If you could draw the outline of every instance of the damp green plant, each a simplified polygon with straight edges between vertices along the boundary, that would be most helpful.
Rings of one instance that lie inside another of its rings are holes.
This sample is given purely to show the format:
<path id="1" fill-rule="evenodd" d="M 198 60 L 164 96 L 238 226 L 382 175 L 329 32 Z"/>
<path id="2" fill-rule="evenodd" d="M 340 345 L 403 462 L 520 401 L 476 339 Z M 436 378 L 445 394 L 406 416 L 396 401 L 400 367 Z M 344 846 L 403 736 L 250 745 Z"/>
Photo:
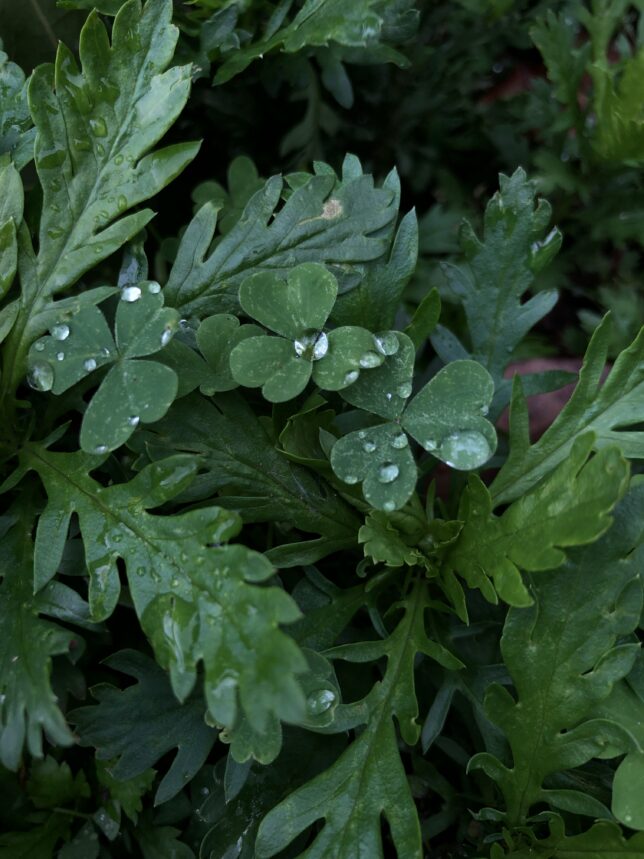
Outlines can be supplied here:
<path id="1" fill-rule="evenodd" d="M 471 859 L 643 856 L 640 797 L 644 790 L 644 665 L 640 651 L 644 501 L 644 336 L 641 332 L 606 368 L 613 342 L 610 315 L 597 324 L 568 403 L 538 438 L 531 434 L 528 395 L 552 392 L 571 379 L 558 371 L 511 377 L 510 362 L 542 339 L 559 293 L 541 277 L 555 270 L 563 239 L 536 184 L 522 168 L 501 175 L 479 222 L 465 223 L 431 274 L 419 263 L 419 229 L 396 170 L 377 177 L 355 153 L 287 168 L 261 135 L 249 143 L 258 163 L 221 140 L 237 129 L 236 101 L 266 60 L 295 87 L 318 64 L 328 88 L 349 105 L 346 66 L 404 65 L 420 11 L 406 0 L 344 4 L 331 0 L 174 4 L 168 0 L 104 0 L 84 18 L 76 55 L 61 43 L 53 63 L 25 73 L 3 52 L 0 61 L 0 743 L 0 859 L 269 859 L 418 859 L 456 854 Z M 625 112 L 633 70 L 606 90 L 605 111 Z M 484 21 L 497 20 L 512 4 L 461 3 Z M 220 110 L 220 122 L 199 150 L 206 103 Z M 613 127 L 635 136 L 639 126 L 614 120 Z"/>

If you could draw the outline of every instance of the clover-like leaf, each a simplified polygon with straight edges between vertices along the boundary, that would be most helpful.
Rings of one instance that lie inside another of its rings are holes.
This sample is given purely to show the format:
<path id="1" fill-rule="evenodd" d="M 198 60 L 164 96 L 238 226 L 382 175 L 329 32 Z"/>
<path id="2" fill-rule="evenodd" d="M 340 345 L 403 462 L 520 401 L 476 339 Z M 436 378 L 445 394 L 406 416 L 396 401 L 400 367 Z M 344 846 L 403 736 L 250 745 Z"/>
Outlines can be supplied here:
<path id="1" fill-rule="evenodd" d="M 230 314 L 217 314 L 203 319 L 196 333 L 198 347 L 212 372 L 207 382 L 201 386 L 202 393 L 211 393 L 228 391 L 236 388 L 238 384 L 233 377 L 230 367 L 230 355 L 235 346 L 243 340 L 263 334 L 259 327 L 251 324 L 241 325 L 238 318 Z"/>
<path id="2" fill-rule="evenodd" d="M 417 478 L 417 470 L 413 455 L 410 450 L 407 436 L 396 423 L 392 422 L 350 433 L 336 442 L 331 453 L 331 464 L 334 471 L 345 483 L 354 484 L 361 482 L 365 499 L 377 510 L 392 511 L 403 506 L 414 491 Z"/>
<path id="3" fill-rule="evenodd" d="M 414 345 L 408 336 L 400 332 L 390 331 L 375 336 L 376 350 L 387 356 L 387 360 L 368 374 L 364 375 L 342 393 L 342 397 L 353 405 L 389 420 L 396 420 L 400 417 L 412 392 L 412 381 L 415 353 Z"/>
<path id="4" fill-rule="evenodd" d="M 485 419 L 494 391 L 494 383 L 489 373 L 477 362 L 467 360 L 453 361 L 438 372 L 416 396 L 406 409 L 402 417 L 402 426 L 428 451 L 451 467 L 461 470 L 470 470 L 481 466 L 489 459 L 496 447 L 496 433 L 492 424 Z"/>
<path id="5" fill-rule="evenodd" d="M 380 366 L 385 358 L 385 354 L 377 349 L 374 335 L 365 329 L 357 326 L 344 326 L 330 331 L 327 337 L 327 348 L 325 354 L 313 367 L 313 379 L 320 388 L 337 391 L 352 385 L 359 377 L 362 370 Z"/>
<path id="6" fill-rule="evenodd" d="M 139 423 L 153 422 L 163 417 L 177 394 L 178 377 L 171 368 L 156 362 L 137 360 L 159 351 L 168 344 L 178 325 L 178 312 L 165 306 L 159 284 L 153 281 L 123 287 L 115 316 L 115 340 L 102 312 L 95 306 L 82 307 L 77 313 L 63 316 L 50 328 L 50 334 L 33 343 L 29 353 L 29 380 L 34 387 L 60 394 L 102 366 L 113 364 L 90 403 L 84 415 L 80 436 L 81 448 L 87 452 L 100 453 L 115 449 L 127 441 Z"/>
<path id="7" fill-rule="evenodd" d="M 230 357 L 230 366 L 233 378 L 238 383 L 247 387 L 262 387 L 262 395 L 271 402 L 283 402 L 291 399 L 303 391 L 311 377 L 311 363 L 305 360 L 294 351 L 293 344 L 285 339 L 263 335 L 245 339 L 234 348 Z"/>
<path id="8" fill-rule="evenodd" d="M 286 280 L 270 272 L 260 272 L 249 277 L 240 285 L 239 300 L 245 313 L 275 333 L 294 340 L 309 331 L 323 328 L 333 308 L 338 289 L 336 279 L 323 265 L 316 263 L 302 263 L 289 271 Z"/>

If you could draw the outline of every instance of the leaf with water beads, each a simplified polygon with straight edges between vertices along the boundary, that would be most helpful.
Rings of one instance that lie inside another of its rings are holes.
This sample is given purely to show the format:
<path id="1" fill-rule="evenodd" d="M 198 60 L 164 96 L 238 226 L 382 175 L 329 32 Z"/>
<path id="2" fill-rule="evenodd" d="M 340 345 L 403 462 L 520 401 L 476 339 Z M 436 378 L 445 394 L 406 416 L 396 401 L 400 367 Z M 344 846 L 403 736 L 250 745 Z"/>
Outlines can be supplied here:
<path id="1" fill-rule="evenodd" d="M 234 348 L 230 357 L 230 365 L 232 376 L 237 383 L 249 387 L 261 387 L 263 396 L 270 402 L 283 402 L 291 399 L 303 391 L 311 377 L 311 363 L 301 358 L 293 349 L 293 344 L 285 339 L 263 335 L 245 339 Z"/>
<path id="2" fill-rule="evenodd" d="M 359 378 L 352 385 L 342 392 L 342 397 L 349 403 L 386 419 L 393 420 L 399 419 L 412 392 L 412 382 L 415 354 L 414 346 L 408 335 L 392 331 L 376 335 L 374 339 L 376 351 L 383 355 L 383 363 Z"/>
<path id="3" fill-rule="evenodd" d="M 328 332 L 328 347 L 322 360 L 317 361 L 313 367 L 313 380 L 321 389 L 336 391 L 344 389 L 354 384 L 363 370 L 370 370 L 379 366 L 385 361 L 385 355 L 377 349 L 374 335 L 365 329 L 355 326 L 344 326 Z"/>
<path id="4" fill-rule="evenodd" d="M 480 467 L 490 458 L 496 447 L 496 433 L 493 426 L 485 417 L 494 393 L 494 383 L 486 369 L 475 361 L 461 360 L 450 363 L 436 374 L 415 397 L 405 410 L 401 422 L 403 427 L 428 451 L 451 467 L 461 470 L 470 470 Z"/>
<path id="5" fill-rule="evenodd" d="M 331 454 L 331 465 L 337 476 L 346 483 L 351 485 L 361 482 L 365 499 L 375 508 L 389 512 L 404 506 L 414 490 L 417 478 L 417 469 L 406 435 L 396 423 L 389 423 L 349 433 L 334 444 Z"/>

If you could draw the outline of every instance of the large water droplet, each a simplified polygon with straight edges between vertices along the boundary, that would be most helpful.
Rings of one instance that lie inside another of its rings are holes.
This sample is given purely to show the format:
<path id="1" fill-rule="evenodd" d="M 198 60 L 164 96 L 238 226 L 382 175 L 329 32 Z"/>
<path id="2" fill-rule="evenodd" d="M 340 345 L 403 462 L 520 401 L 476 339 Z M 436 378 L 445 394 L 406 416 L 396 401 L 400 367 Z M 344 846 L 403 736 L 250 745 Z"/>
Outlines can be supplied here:
<path id="1" fill-rule="evenodd" d="M 349 385 L 354 383 L 358 379 L 359 375 L 359 370 L 352 370 L 347 372 L 345 376 L 343 381 L 344 385 Z"/>
<path id="2" fill-rule="evenodd" d="M 369 453 L 371 453 L 375 451 L 377 446 L 373 441 L 369 440 L 368 440 L 363 443 L 363 448 L 364 452 Z"/>
<path id="3" fill-rule="evenodd" d="M 172 338 L 174 332 L 171 327 L 165 327 L 162 333 L 160 341 L 163 348 L 169 343 Z"/>
<path id="4" fill-rule="evenodd" d="M 97 363 L 94 358 L 88 358 L 83 362 L 83 366 L 86 372 L 91 372 L 96 369 Z"/>
<path id="5" fill-rule="evenodd" d="M 399 349 L 399 342 L 395 332 L 385 332 L 374 336 L 374 342 L 377 350 L 384 356 L 390 356 L 396 354 Z"/>
<path id="6" fill-rule="evenodd" d="M 102 454 L 106 453 L 108 449 L 107 445 L 103 444 L 98 444 L 94 449 L 94 453 L 98 454 Z"/>
<path id="7" fill-rule="evenodd" d="M 327 354 L 328 350 L 328 338 L 325 332 L 321 332 L 315 342 L 313 349 L 313 360 L 319 360 Z"/>
<path id="8" fill-rule="evenodd" d="M 46 343 L 46 341 L 44 340 L 38 340 L 34 345 L 35 350 L 39 352 L 40 352 L 44 351 Z"/>
<path id="9" fill-rule="evenodd" d="M 412 384 L 408 382 L 406 383 L 402 383 L 397 389 L 397 393 L 399 397 L 403 399 L 407 399 L 411 395 L 412 391 Z"/>
<path id="10" fill-rule="evenodd" d="M 136 427 L 139 423 L 141 418 L 137 415 L 133 415 L 128 418 L 128 424 L 133 427 Z"/>
<path id="11" fill-rule="evenodd" d="M 374 368 L 381 365 L 384 360 L 384 356 L 375 352 L 367 351 L 360 357 L 359 362 L 360 367 L 367 369 Z"/>
<path id="12" fill-rule="evenodd" d="M 161 292 L 161 287 L 159 283 L 155 281 L 149 283 L 147 288 L 149 293 L 153 294 L 157 294 Z"/>
<path id="13" fill-rule="evenodd" d="M 51 390 L 54 380 L 54 373 L 52 367 L 48 363 L 42 362 L 36 362 L 30 369 L 27 378 L 28 384 L 35 390 L 44 392 Z"/>
<path id="14" fill-rule="evenodd" d="M 394 463 L 386 463 L 379 468 L 378 475 L 378 480 L 382 483 L 387 484 L 393 482 L 399 475 L 399 467 Z"/>
<path id="15" fill-rule="evenodd" d="M 383 503 L 383 507 L 384 511 L 389 512 L 390 512 L 394 511 L 396 507 L 395 502 L 388 500 Z"/>
<path id="16" fill-rule="evenodd" d="M 358 477 L 354 475 L 346 475 L 343 479 L 344 482 L 350 485 L 355 485 L 358 481 Z"/>
<path id="17" fill-rule="evenodd" d="M 66 340 L 69 336 L 70 332 L 69 325 L 62 323 L 53 326 L 50 331 L 52 337 L 58 341 L 62 341 Z"/>
<path id="18" fill-rule="evenodd" d="M 307 713 L 311 716 L 317 716 L 329 710 L 337 700 L 336 693 L 330 689 L 320 689 L 309 694 L 306 700 L 306 707 Z"/>
<path id="19" fill-rule="evenodd" d="M 440 457 L 452 467 L 462 470 L 467 470 L 479 467 L 490 458 L 491 450 L 487 438 L 477 431 L 469 430 L 454 432 L 442 441 L 439 449 Z"/>
<path id="20" fill-rule="evenodd" d="M 137 301 L 141 296 L 141 289 L 137 286 L 130 286 L 122 289 L 121 294 L 121 300 L 131 303 Z"/>
<path id="21" fill-rule="evenodd" d="M 391 446 L 396 449 L 404 449 L 408 444 L 408 439 L 406 434 L 401 432 L 392 438 L 391 442 Z"/>

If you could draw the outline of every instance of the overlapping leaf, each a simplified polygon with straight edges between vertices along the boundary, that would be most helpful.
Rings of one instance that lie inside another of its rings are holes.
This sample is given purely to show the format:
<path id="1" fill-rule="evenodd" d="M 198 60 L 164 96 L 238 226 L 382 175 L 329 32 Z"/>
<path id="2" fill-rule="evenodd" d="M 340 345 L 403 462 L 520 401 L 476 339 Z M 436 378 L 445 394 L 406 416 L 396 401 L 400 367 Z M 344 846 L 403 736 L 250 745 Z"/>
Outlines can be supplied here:
<path id="1" fill-rule="evenodd" d="M 197 152 L 196 144 L 179 144 L 152 151 L 179 114 L 187 100 L 190 84 L 190 66 L 168 68 L 179 31 L 171 25 L 172 3 L 168 0 L 150 0 L 142 10 L 138 0 L 129 0 L 120 10 L 113 24 L 111 45 L 98 13 L 90 14 L 80 36 L 81 69 L 68 49 L 60 44 L 55 65 L 40 66 L 31 77 L 29 91 L 30 106 L 37 131 L 35 158 L 43 195 L 37 258 L 25 232 L 21 244 L 23 306 L 6 346 L 4 390 L 14 389 L 24 375 L 27 351 L 32 341 L 52 324 L 46 310 L 55 294 L 72 285 L 83 273 L 114 252 L 143 227 L 153 215 L 150 209 L 127 215 L 126 211 L 158 192 L 180 172 Z"/>
<path id="2" fill-rule="evenodd" d="M 69 718 L 76 727 L 81 744 L 96 747 L 98 760 L 111 761 L 110 773 L 117 781 L 127 781 L 144 773 L 168 752 L 176 748 L 177 753 L 168 771 L 161 780 L 155 795 L 156 804 L 165 802 L 181 790 L 202 766 L 216 739 L 216 732 L 204 723 L 205 705 L 199 694 L 180 705 L 174 697 L 167 676 L 153 661 L 138 651 L 127 650 L 118 652 L 104 661 L 107 666 L 135 678 L 137 682 L 121 691 L 108 683 L 93 687 L 92 694 L 98 703 L 72 711 Z"/>
<path id="3" fill-rule="evenodd" d="M 293 792 L 267 815 L 260 826 L 255 850 L 258 857 L 271 857 L 286 847 L 298 835 L 320 820 L 325 824 L 302 856 L 308 859 L 342 859 L 346 856 L 363 854 L 383 858 L 381 819 L 386 819 L 399 859 L 420 859 L 422 852 L 419 823 L 403 765 L 400 759 L 393 719 L 397 720 L 403 739 L 411 745 L 417 741 L 420 729 L 416 722 L 418 711 L 414 686 L 414 664 L 417 654 L 421 653 L 452 669 L 460 667 L 460 663 L 442 647 L 427 638 L 424 618 L 428 597 L 423 583 L 417 583 L 407 600 L 402 604 L 403 615 L 393 633 L 386 640 L 341 646 L 326 652 L 331 657 L 365 664 L 386 656 L 387 666 L 384 677 L 363 700 L 347 707 L 339 718 L 338 729 L 366 725 L 357 738 L 329 769 Z"/>
<path id="4" fill-rule="evenodd" d="M 535 187 L 520 167 L 511 177 L 500 175 L 500 190 L 489 202 L 485 211 L 483 240 L 479 240 L 468 223 L 463 226 L 461 243 L 468 264 L 458 267 L 447 263 L 443 268 L 449 287 L 464 307 L 467 319 L 472 356 L 487 368 L 496 382 L 500 381 L 513 350 L 535 324 L 552 309 L 557 297 L 555 292 L 540 292 L 522 304 L 521 298 L 533 283 L 535 275 L 551 261 L 561 245 L 561 234 L 556 228 L 543 238 L 551 216 L 551 206 L 544 200 L 539 200 L 535 208 Z M 435 345 L 440 350 L 437 339 Z"/>
<path id="5" fill-rule="evenodd" d="M 89 602 L 95 619 L 108 617 L 115 608 L 121 590 L 116 562 L 122 558 L 127 570 L 129 588 L 136 612 L 162 666 L 169 668 L 172 687 L 179 700 L 185 700 L 195 685 L 198 663 L 204 661 L 206 701 L 213 721 L 233 729 L 241 711 L 261 731 L 270 717 L 297 719 L 304 710 L 303 696 L 295 675 L 304 671 L 307 663 L 296 645 L 278 626 L 299 618 L 299 611 L 291 598 L 279 588 L 258 586 L 274 573 L 265 557 L 240 545 L 220 545 L 239 531 L 240 517 L 217 507 L 199 508 L 172 516 L 153 515 L 147 512 L 176 496 L 192 482 L 198 467 L 194 457 L 178 455 L 148 466 L 127 484 L 103 487 L 88 474 L 103 460 L 84 454 L 52 453 L 35 444 L 24 449 L 23 466 L 38 471 L 50 501 L 40 519 L 36 535 L 35 582 L 39 588 L 57 571 L 71 516 L 76 513 L 85 547 L 86 565 L 90 575 Z"/>
<path id="6" fill-rule="evenodd" d="M 35 134 L 27 100 L 27 84 L 25 75 L 18 65 L 10 61 L 6 53 L 0 50 L 0 156 L 9 154 L 19 171 L 33 158 L 33 151 Z"/>
<path id="7" fill-rule="evenodd" d="M 6 294 L 12 283 L 17 270 L 18 254 L 17 231 L 22 221 L 24 197 L 22 183 L 18 172 L 11 162 L 0 154 L 0 298 Z"/>
<path id="8" fill-rule="evenodd" d="M 490 487 L 495 505 L 507 503 L 525 493 L 568 456 L 575 439 L 588 430 L 596 435 L 596 447 L 616 444 L 626 458 L 644 459 L 644 433 L 636 429 L 627 429 L 644 421 L 644 329 L 627 349 L 619 355 L 604 383 L 602 379 L 605 370 L 610 333 L 610 319 L 606 316 L 591 338 L 573 395 L 548 429 L 534 445 L 530 445 L 528 413 L 519 378 L 515 377 L 510 419 L 510 451 L 509 456 Z"/>
<path id="9" fill-rule="evenodd" d="M 594 718 L 598 704 L 608 696 L 614 683 L 629 673 L 640 646 L 622 641 L 638 625 L 642 608 L 641 562 L 644 555 L 644 482 L 636 479 L 633 487 L 616 510 L 615 524 L 602 539 L 587 548 L 571 550 L 568 560 L 556 570 L 532 580 L 534 607 L 509 610 L 501 642 L 502 655 L 516 689 L 514 696 L 502 686 L 491 686 L 484 701 L 489 718 L 503 730 L 511 747 L 512 763 L 504 763 L 487 753 L 477 754 L 469 766 L 481 768 L 499 784 L 504 798 L 508 824 L 523 825 L 532 806 L 537 802 L 595 817 L 608 815 L 607 810 L 591 797 L 576 791 L 543 788 L 543 780 L 550 774 L 580 766 L 612 745 L 622 747 L 630 741 L 620 724 L 605 718 Z"/>
<path id="10" fill-rule="evenodd" d="M 446 563 L 461 574 L 471 587 L 480 587 L 489 598 L 497 599 L 481 576 L 492 578 L 497 594 L 512 606 L 528 606 L 533 602 L 521 578 L 520 570 L 535 572 L 555 569 L 565 560 L 564 548 L 589 543 L 598 538 L 611 524 L 610 512 L 626 490 L 630 468 L 615 446 L 605 448 L 588 461 L 594 439 L 591 433 L 575 441 L 566 461 L 528 493 L 517 500 L 497 518 L 492 513 L 492 500 L 488 490 L 479 478 L 472 477 L 460 504 L 459 517 L 464 523 L 458 540 L 447 556 Z"/>
<path id="11" fill-rule="evenodd" d="M 285 182 L 278 176 L 273 177 L 250 199 L 240 219 L 224 237 L 213 243 L 218 209 L 210 203 L 204 205 L 191 222 L 182 237 L 174 264 L 165 288 L 166 302 L 179 309 L 182 315 L 203 317 L 220 312 L 238 312 L 237 294 L 240 283 L 251 274 L 267 270 L 284 277 L 294 265 L 305 262 L 325 263 L 338 280 L 341 293 L 358 285 L 364 276 L 364 265 L 387 254 L 398 211 L 400 186 L 396 173 L 389 174 L 382 188 L 375 188 L 372 177 L 364 175 L 356 158 L 347 156 L 340 180 L 326 165 L 318 166 L 318 172 L 294 189 L 282 207 L 278 209 Z"/>

